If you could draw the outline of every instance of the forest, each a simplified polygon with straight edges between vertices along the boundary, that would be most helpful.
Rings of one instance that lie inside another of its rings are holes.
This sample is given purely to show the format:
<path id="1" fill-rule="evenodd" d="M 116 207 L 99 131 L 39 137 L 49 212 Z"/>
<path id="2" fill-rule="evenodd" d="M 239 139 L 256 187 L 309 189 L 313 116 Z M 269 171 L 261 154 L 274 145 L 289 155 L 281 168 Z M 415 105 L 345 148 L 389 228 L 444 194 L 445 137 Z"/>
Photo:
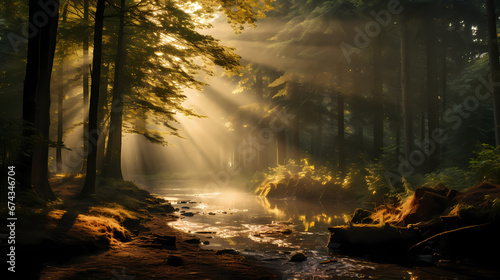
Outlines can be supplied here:
<path id="1" fill-rule="evenodd" d="M 500 222 L 500 2 L 493 0 L 472 1 L 450 0 L 124 0 L 8 0 L 0 4 L 0 160 L 1 170 L 0 245 L 6 279 L 225 279 L 499 279 Z"/>

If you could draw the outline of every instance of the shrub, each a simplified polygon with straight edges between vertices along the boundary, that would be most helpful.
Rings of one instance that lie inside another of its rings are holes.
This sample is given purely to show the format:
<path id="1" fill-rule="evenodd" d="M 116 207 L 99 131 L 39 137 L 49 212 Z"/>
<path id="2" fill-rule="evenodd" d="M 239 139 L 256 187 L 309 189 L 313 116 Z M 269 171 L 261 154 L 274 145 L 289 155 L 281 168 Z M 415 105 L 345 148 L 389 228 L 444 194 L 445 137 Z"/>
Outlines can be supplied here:
<path id="1" fill-rule="evenodd" d="M 468 188 L 472 186 L 476 183 L 474 179 L 474 173 L 470 172 L 457 167 L 452 167 L 441 169 L 435 172 L 430 173 L 425 176 L 426 185 L 430 186 L 434 186 L 439 184 L 444 185 L 450 188 L 458 190 L 462 190 Z"/>
<path id="2" fill-rule="evenodd" d="M 490 145 L 486 144 L 482 144 L 479 151 L 475 152 L 476 156 L 475 158 L 471 159 L 469 163 L 471 171 L 476 174 L 479 180 L 484 181 L 488 181 L 492 183 L 500 183 L 500 146 L 496 148 Z"/>
<path id="3" fill-rule="evenodd" d="M 316 166 L 310 163 L 308 159 L 303 159 L 299 165 L 292 160 L 286 165 L 280 165 L 276 167 L 269 168 L 268 173 L 257 172 L 253 177 L 250 184 L 256 186 L 256 193 L 262 196 L 277 196 L 290 195 L 297 192 L 289 192 L 287 189 L 306 186 L 297 186 L 300 185 L 307 185 L 307 187 L 316 188 L 327 185 L 335 180 L 334 176 L 324 167 L 317 168 Z M 312 188 L 310 191 L 314 192 Z"/>

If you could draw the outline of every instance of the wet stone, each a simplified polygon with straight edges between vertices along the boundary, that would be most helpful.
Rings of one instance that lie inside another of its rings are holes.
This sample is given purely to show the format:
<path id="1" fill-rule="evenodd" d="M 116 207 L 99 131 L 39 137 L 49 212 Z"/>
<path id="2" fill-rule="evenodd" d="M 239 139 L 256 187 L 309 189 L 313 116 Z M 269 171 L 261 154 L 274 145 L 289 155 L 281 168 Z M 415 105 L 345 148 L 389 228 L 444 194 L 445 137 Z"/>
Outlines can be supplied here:
<path id="1" fill-rule="evenodd" d="M 304 253 L 300 252 L 293 254 L 290 259 L 291 262 L 301 262 L 306 260 L 307 258 L 307 257 Z"/>
<path id="2" fill-rule="evenodd" d="M 228 254 L 232 254 L 235 255 L 239 254 L 236 250 L 232 249 L 221 249 L 223 250 L 218 250 L 216 253 L 216 255 Z"/>
<path id="3" fill-rule="evenodd" d="M 328 260 L 320 262 L 320 264 L 325 264 L 336 263 L 339 261 L 335 259 L 330 259 L 332 260 Z"/>
<path id="4" fill-rule="evenodd" d="M 185 243 L 194 244 L 198 244 L 200 243 L 200 239 L 196 238 L 190 238 L 192 239 L 188 239 L 184 240 Z"/>
<path id="5" fill-rule="evenodd" d="M 184 262 L 184 260 L 177 256 L 171 255 L 169 255 L 166 261 L 167 265 L 175 266 L 179 266 L 183 264 Z"/>
<path id="6" fill-rule="evenodd" d="M 160 246 L 171 247 L 175 247 L 176 245 L 176 237 L 174 236 L 169 236 L 157 235 L 155 234 L 154 236 L 153 243 L 158 244 L 162 245 Z"/>

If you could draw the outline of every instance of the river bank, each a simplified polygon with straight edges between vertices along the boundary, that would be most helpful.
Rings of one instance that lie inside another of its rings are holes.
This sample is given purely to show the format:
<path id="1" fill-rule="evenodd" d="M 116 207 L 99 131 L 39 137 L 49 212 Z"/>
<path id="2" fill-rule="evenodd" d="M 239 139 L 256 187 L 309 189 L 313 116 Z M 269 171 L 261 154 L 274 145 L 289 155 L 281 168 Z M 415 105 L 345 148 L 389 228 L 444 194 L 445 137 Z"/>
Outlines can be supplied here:
<path id="1" fill-rule="evenodd" d="M 178 216 L 172 213 L 174 209 L 168 202 L 161 198 L 153 196 L 129 182 L 102 181 L 97 195 L 81 200 L 77 196 L 83 178 L 53 177 L 51 181 L 58 200 L 45 205 L 33 198 L 25 198 L 18 215 L 16 272 L 9 275 L 9 279 L 203 279 L 267 279 L 280 278 L 279 274 L 268 268 L 261 267 L 254 261 L 231 250 L 202 250 L 194 236 L 174 229 L 166 224 L 176 220 Z"/>
<path id="2" fill-rule="evenodd" d="M 331 233 L 329 247 L 333 250 L 354 255 L 360 255 L 373 259 L 397 262 L 439 264 L 448 263 L 463 263 L 498 270 L 497 265 L 500 260 L 497 253 L 500 249 L 500 242 L 498 238 L 500 231 L 500 186 L 485 182 L 461 192 L 438 185 L 434 187 L 422 187 L 415 189 L 412 195 L 401 201 L 396 203 L 382 205 L 374 209 L 357 209 L 347 225 L 329 227 Z"/>

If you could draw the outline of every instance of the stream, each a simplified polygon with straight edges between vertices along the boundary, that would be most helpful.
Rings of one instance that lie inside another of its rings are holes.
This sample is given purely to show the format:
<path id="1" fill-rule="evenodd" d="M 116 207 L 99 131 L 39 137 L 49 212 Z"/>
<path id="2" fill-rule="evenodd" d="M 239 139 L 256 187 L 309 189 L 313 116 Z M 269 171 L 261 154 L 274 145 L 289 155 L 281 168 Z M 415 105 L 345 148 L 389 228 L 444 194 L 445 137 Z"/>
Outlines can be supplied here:
<path id="1" fill-rule="evenodd" d="M 488 279 L 489 272 L 467 266 L 439 267 L 434 266 L 418 267 L 406 267 L 395 264 L 384 264 L 371 262 L 361 258 L 355 258 L 335 254 L 330 256 L 326 247 L 329 236 L 328 227 L 345 224 L 348 215 L 362 205 L 324 205 L 319 202 L 308 202 L 291 199 L 270 199 L 258 197 L 250 193 L 229 189 L 218 192 L 212 192 L 204 186 L 203 182 L 187 180 L 136 180 L 136 183 L 150 192 L 165 198 L 171 202 L 181 219 L 169 224 L 174 228 L 197 236 L 202 243 L 200 247 L 214 250 L 233 249 L 246 256 L 256 259 L 265 266 L 279 269 L 283 275 L 283 279 Z M 299 251 L 304 253 L 308 258 L 302 262 L 289 262 L 291 255 Z M 337 261 L 324 264 L 320 263 L 332 259 Z"/>

